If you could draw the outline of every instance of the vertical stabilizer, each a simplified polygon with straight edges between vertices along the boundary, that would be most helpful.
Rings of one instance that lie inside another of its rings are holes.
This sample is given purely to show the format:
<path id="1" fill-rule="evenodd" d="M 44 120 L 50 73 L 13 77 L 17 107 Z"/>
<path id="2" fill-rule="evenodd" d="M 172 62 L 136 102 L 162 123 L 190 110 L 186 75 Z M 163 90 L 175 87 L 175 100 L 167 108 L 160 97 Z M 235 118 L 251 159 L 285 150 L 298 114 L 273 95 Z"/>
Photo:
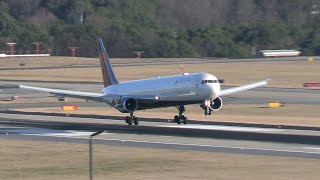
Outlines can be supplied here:
<path id="1" fill-rule="evenodd" d="M 99 38 L 98 41 L 99 54 L 101 67 L 103 78 L 104 83 L 104 87 L 106 87 L 113 84 L 117 84 L 118 82 L 113 71 L 112 67 L 110 63 L 110 60 L 107 53 L 101 38 Z"/>

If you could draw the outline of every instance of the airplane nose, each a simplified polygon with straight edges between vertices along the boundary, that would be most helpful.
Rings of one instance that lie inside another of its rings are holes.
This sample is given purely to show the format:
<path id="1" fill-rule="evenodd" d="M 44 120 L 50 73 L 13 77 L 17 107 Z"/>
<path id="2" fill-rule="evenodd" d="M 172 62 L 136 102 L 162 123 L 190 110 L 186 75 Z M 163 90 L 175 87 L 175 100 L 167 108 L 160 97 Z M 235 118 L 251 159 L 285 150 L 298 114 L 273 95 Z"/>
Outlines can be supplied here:
<path id="1" fill-rule="evenodd" d="M 220 92 L 220 87 L 216 85 L 209 85 L 209 88 L 208 86 L 210 93 L 210 97 L 215 99 L 217 96 L 218 98 L 218 96 Z"/>

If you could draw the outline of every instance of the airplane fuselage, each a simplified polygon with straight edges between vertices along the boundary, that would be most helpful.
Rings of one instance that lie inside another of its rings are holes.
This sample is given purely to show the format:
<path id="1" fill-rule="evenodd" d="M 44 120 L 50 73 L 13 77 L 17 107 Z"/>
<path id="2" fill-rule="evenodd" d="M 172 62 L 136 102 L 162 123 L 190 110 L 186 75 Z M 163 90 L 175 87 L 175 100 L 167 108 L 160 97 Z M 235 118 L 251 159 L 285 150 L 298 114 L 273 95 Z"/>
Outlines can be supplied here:
<path id="1" fill-rule="evenodd" d="M 220 85 L 218 79 L 214 76 L 210 74 L 206 73 L 196 73 L 192 74 L 187 74 L 171 76 L 154 78 L 124 82 L 117 84 L 112 85 L 107 87 L 103 89 L 102 93 L 107 94 L 115 94 L 124 95 L 122 94 L 131 95 L 142 95 L 140 94 L 149 95 L 155 95 L 159 97 L 159 100 L 164 101 L 180 102 L 185 101 L 202 101 L 205 99 L 215 99 L 218 95 L 220 91 Z"/>

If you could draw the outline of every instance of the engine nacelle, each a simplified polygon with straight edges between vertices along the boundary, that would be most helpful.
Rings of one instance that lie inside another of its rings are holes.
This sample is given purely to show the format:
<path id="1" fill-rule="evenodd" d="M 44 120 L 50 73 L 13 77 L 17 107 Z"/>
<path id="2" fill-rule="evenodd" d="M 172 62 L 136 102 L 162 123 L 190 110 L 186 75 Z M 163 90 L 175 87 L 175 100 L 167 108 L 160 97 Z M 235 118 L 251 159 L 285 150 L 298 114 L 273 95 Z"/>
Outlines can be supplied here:
<path id="1" fill-rule="evenodd" d="M 212 101 L 210 107 L 212 110 L 216 111 L 220 110 L 223 104 L 223 102 L 221 98 L 219 97 L 218 97 Z"/>
<path id="2" fill-rule="evenodd" d="M 126 98 L 124 99 L 123 99 L 121 103 L 115 106 L 119 111 L 125 113 L 129 112 L 133 112 L 137 110 L 138 108 L 138 101 L 136 99 L 132 98 Z"/>

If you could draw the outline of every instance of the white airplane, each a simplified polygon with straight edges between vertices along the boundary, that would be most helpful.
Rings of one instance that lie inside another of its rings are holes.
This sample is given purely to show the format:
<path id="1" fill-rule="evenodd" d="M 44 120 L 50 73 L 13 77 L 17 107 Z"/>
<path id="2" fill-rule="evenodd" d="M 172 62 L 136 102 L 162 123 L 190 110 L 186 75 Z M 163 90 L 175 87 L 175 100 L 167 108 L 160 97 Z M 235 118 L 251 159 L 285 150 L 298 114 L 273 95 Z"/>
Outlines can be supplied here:
<path id="1" fill-rule="evenodd" d="M 95 93 L 45 88 L 20 85 L 17 86 L 22 89 L 46 92 L 64 97 L 70 97 L 83 99 L 107 103 L 118 110 L 123 113 L 129 113 L 131 114 L 124 119 L 129 126 L 133 124 L 138 125 L 138 118 L 133 115 L 135 111 L 140 110 L 164 107 L 177 107 L 179 114 L 174 117 L 174 121 L 179 124 L 183 123 L 187 124 L 187 119 L 183 114 L 185 111 L 185 105 L 194 104 L 201 104 L 200 106 L 204 111 L 204 115 L 211 115 L 212 112 L 217 111 L 222 107 L 223 103 L 221 96 L 229 95 L 230 94 L 255 88 L 266 85 L 268 80 L 258 82 L 237 87 L 220 90 L 220 85 L 218 79 L 214 76 L 208 73 L 196 73 L 171 76 L 137 80 L 125 82 L 119 82 L 114 73 L 107 52 L 101 39 L 98 39 L 99 54 L 103 78 L 104 87 L 100 93 Z"/>

